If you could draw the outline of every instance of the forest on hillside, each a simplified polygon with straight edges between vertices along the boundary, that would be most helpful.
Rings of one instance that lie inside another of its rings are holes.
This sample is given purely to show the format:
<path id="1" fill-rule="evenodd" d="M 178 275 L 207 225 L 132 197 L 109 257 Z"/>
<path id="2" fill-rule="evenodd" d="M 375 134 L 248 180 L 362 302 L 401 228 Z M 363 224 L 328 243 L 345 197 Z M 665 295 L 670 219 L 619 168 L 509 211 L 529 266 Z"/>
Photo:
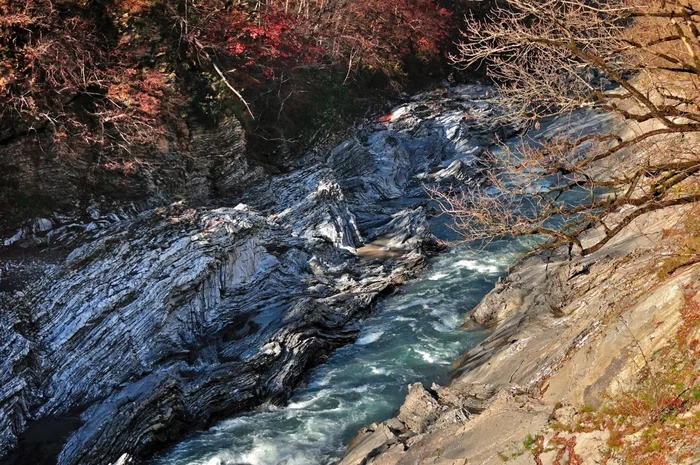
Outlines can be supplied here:
<path id="1" fill-rule="evenodd" d="M 466 6 L 457 7 L 452 0 L 234 0 L 21 0 L 1 0 L 0 5 L 0 142 L 5 144 L 32 131 L 50 132 L 55 142 L 77 150 L 95 147 L 117 153 L 128 151 L 131 145 L 147 143 L 166 131 L 179 128 L 189 116 L 215 122 L 223 114 L 234 114 L 244 121 L 257 142 L 291 142 L 321 118 L 331 117 L 330 103 L 339 111 L 364 95 L 399 89 L 420 78 L 436 78 L 445 67 L 447 50 L 451 47 Z"/>
<path id="2" fill-rule="evenodd" d="M 449 55 L 455 52 L 459 31 L 469 14 L 484 14 L 486 2 L 449 0 L 0 0 L 0 185 L 0 230 L 9 231 L 31 218 L 57 211 L 75 211 L 75 204 L 114 202 L 188 199 L 194 203 L 231 192 L 231 185 L 217 186 L 220 162 L 202 161 L 202 150 L 220 157 L 226 146 L 242 145 L 245 159 L 275 172 L 321 141 L 338 136 L 354 123 L 384 108 L 388 101 L 462 73 L 450 66 Z M 222 147 L 203 149 L 189 145 L 198 133 Z M 204 176 L 211 180 L 204 189 L 192 188 L 192 178 Z M 246 164 L 236 163 L 245 172 Z"/>

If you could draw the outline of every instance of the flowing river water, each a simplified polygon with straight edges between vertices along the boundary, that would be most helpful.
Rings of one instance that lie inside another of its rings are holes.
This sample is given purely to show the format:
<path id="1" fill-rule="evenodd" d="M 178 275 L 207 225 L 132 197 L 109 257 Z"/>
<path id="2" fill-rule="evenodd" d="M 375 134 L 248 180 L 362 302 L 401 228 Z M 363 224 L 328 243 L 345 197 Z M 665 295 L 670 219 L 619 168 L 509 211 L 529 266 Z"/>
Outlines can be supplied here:
<path id="1" fill-rule="evenodd" d="M 475 250 L 463 245 L 435 258 L 430 268 L 420 277 L 401 287 L 400 292 L 381 301 L 372 316 L 361 322 L 361 334 L 355 343 L 337 350 L 326 363 L 312 371 L 307 383 L 299 388 L 286 407 L 270 407 L 221 422 L 207 431 L 197 433 L 154 461 L 159 465 L 326 465 L 339 459 L 359 428 L 364 425 L 391 417 L 402 403 L 409 383 L 420 381 L 429 386 L 433 382 L 447 382 L 453 359 L 478 343 L 486 336 L 485 331 L 467 331 L 461 328 L 465 315 L 488 292 L 513 258 L 518 247 L 515 243 L 495 242 L 483 250 Z"/>
<path id="2" fill-rule="evenodd" d="M 286 407 L 269 407 L 221 422 L 207 431 L 195 434 L 153 461 L 153 465 L 327 465 L 337 462 L 360 427 L 392 417 L 401 405 L 408 391 L 408 384 L 420 381 L 427 385 L 448 382 L 452 361 L 487 337 L 485 331 L 460 329 L 466 314 L 480 301 L 519 253 L 534 244 L 511 240 L 494 242 L 477 249 L 463 244 L 433 259 L 431 267 L 418 278 L 402 286 L 398 293 L 380 301 L 372 316 L 360 323 L 361 334 L 355 343 L 337 350 L 326 363 L 312 371 L 306 384 L 298 388 Z M 593 133 L 610 124 L 607 115 L 584 110 L 530 132 L 533 140 L 566 127 L 569 133 L 580 136 Z M 456 237 L 441 219 L 433 223 L 433 232 L 442 239 L 452 240 Z M 575 204 L 591 193 L 573 190 L 562 197 L 562 203 Z M 512 138 L 513 149 L 520 139 Z"/>

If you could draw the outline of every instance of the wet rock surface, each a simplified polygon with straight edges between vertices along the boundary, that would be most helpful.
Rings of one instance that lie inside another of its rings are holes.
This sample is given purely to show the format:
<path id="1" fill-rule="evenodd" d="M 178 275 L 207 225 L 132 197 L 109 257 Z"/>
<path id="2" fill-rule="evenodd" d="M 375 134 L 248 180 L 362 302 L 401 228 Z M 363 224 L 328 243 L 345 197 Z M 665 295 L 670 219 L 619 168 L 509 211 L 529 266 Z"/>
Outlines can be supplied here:
<path id="1" fill-rule="evenodd" d="M 266 402 L 282 404 L 310 367 L 322 362 L 330 351 L 355 339 L 358 319 L 369 312 L 376 300 L 419 271 L 437 246 L 426 219 L 430 213 L 421 184 L 427 179 L 461 183 L 479 179 L 478 153 L 509 129 L 493 127 L 488 117 L 492 112 L 485 87 L 471 86 L 421 96 L 395 109 L 389 122 L 366 125 L 329 154 L 309 154 L 302 167 L 284 174 L 259 176 L 251 187 L 224 206 L 193 209 L 181 203 L 143 211 L 136 209 L 105 214 L 97 210 L 82 222 L 48 216 L 4 239 L 4 253 L 38 242 L 58 255 L 41 269 L 42 278 L 0 295 L 0 456 L 10 453 L 41 420 L 79 417 L 65 439 L 57 440 L 55 462 L 62 464 L 91 464 L 142 459 L 192 430 Z M 244 168 L 222 164 L 221 170 L 240 180 L 252 175 Z M 388 254 L 364 258 L 357 250 L 371 243 Z M 16 454 L 7 460 L 27 464 L 31 457 L 18 458 Z"/>

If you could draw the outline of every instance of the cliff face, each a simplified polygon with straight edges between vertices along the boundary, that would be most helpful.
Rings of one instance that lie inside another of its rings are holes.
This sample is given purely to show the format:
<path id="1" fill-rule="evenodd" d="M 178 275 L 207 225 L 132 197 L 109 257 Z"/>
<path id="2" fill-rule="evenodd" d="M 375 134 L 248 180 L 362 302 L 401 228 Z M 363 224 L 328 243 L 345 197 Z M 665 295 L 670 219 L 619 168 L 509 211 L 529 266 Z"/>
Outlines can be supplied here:
<path id="1" fill-rule="evenodd" d="M 214 127 L 206 127 L 192 123 L 189 127 L 183 122 L 179 132 L 161 136 L 146 148 L 133 148 L 128 160 L 121 162 L 103 158 L 93 149 L 77 153 L 60 144 L 52 142 L 46 133 L 30 133 L 3 143 L 0 152 L 0 164 L 3 168 L 0 178 L 3 219 L 0 223 L 0 232 L 16 226 L 16 221 L 29 217 L 53 214 L 51 229 L 57 229 L 64 221 L 58 213 L 73 216 L 84 214 L 89 204 L 97 205 L 106 211 L 134 202 L 142 209 L 166 203 L 175 199 L 184 199 L 193 204 L 201 204 L 218 195 L 238 193 L 263 175 L 263 170 L 248 159 L 244 130 L 235 118 L 231 118 Z"/>
<path id="2" fill-rule="evenodd" d="M 582 422 L 584 412 L 600 409 L 608 400 L 637 387 L 637 377 L 657 368 L 661 362 L 651 356 L 672 342 L 684 321 L 682 312 L 695 299 L 700 271 L 696 266 L 660 282 L 656 275 L 658 257 L 653 253 L 663 246 L 663 231 L 677 224 L 679 212 L 663 212 L 642 218 L 622 237 L 591 256 L 570 261 L 565 255 L 537 256 L 518 264 L 477 308 L 479 320 L 495 324 L 493 335 L 456 361 L 454 379 L 447 387 L 433 385 L 428 391 L 420 384 L 413 385 L 397 418 L 368 428 L 360 434 L 341 464 L 411 464 L 416 463 L 463 464 L 533 463 L 533 453 L 526 439 L 541 436 L 548 441 L 542 445 L 542 463 L 553 463 L 562 445 L 552 438 L 574 439 L 576 453 L 584 463 L 600 463 L 608 450 L 609 430 L 588 426 L 577 431 L 576 424 Z M 687 464 L 699 458 L 691 455 Z"/>
<path id="3" fill-rule="evenodd" d="M 237 163 L 239 138 L 199 140 L 203 167 L 211 171 L 223 157 L 226 161 L 207 182 L 246 184 L 243 180 L 256 179 L 237 199 L 239 205 L 194 209 L 181 203 L 137 213 L 106 215 L 39 231 L 24 230 L 6 241 L 13 246 L 38 240 L 71 249 L 67 258 L 20 292 L 1 294 L 0 335 L 0 455 L 22 446 L 10 460 L 21 463 L 33 461 L 31 433 L 42 422 L 73 418 L 58 440 L 58 464 L 96 464 L 146 456 L 193 429 L 204 427 L 217 419 L 267 402 L 282 403 L 306 372 L 333 349 L 356 338 L 355 321 L 369 311 L 374 300 L 418 271 L 436 245 L 427 225 L 428 210 L 420 183 L 425 177 L 450 181 L 478 178 L 477 154 L 502 131 L 481 118 L 494 111 L 485 99 L 487 88 L 466 87 L 420 97 L 396 109 L 386 123 L 367 125 L 330 153 L 309 153 L 301 168 L 279 175 L 264 175 Z M 381 260 L 362 259 L 364 245 L 372 243 Z M 189 189 L 201 186 L 193 172 L 178 179 Z M 228 151 L 217 153 L 222 143 Z"/>
<path id="4" fill-rule="evenodd" d="M 532 256 L 516 264 L 470 314 L 470 324 L 488 325 L 494 331 L 485 341 L 456 360 L 451 384 L 426 388 L 419 383 L 413 385 L 396 418 L 362 429 L 340 465 L 363 464 L 499 464 L 688 463 L 700 463 L 700 445 L 695 441 L 700 398 L 697 353 L 700 268 L 694 265 L 679 269 L 669 277 L 663 275 L 663 261 L 675 250 L 685 219 L 696 214 L 692 206 L 658 211 L 640 216 L 600 250 L 586 257 L 570 257 L 564 249 Z M 584 245 L 595 242 L 603 233 L 601 229 L 584 237 Z M 632 163 L 635 154 L 628 154 L 616 162 Z M 607 220 L 614 223 L 614 214 Z"/>

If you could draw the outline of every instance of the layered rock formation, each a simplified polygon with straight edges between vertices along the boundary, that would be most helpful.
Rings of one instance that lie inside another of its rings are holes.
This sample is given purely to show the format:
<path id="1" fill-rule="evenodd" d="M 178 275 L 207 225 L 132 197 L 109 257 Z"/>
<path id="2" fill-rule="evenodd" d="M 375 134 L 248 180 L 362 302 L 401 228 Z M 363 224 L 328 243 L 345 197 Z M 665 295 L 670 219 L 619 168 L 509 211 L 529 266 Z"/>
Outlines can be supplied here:
<path id="1" fill-rule="evenodd" d="M 64 262 L 45 270 L 46 276 L 20 291 L 0 295 L 0 457 L 24 442 L 23 457 L 12 456 L 19 463 L 33 460 L 27 435 L 42 422 L 72 418 L 59 441 L 58 464 L 122 463 L 145 457 L 191 430 L 205 427 L 215 420 L 267 402 L 282 403 L 309 368 L 321 362 L 331 350 L 355 339 L 357 319 L 368 312 L 375 300 L 418 271 L 436 243 L 430 232 L 421 182 L 426 179 L 449 181 L 478 179 L 477 153 L 505 131 L 490 124 L 486 88 L 471 86 L 422 96 L 394 110 L 388 123 L 366 125 L 329 154 L 313 152 L 288 174 L 262 175 L 237 164 L 235 153 L 219 169 L 230 182 L 253 185 L 226 207 L 192 209 L 181 203 L 139 213 L 96 215 L 81 222 L 38 220 L 39 228 L 28 227 L 5 239 L 8 248 L 37 242 L 71 249 Z M 359 258 L 358 249 L 374 240 L 382 261 Z M 217 148 L 204 149 L 211 157 Z"/>
<path id="2" fill-rule="evenodd" d="M 178 132 L 161 136 L 146 148 L 133 150 L 128 159 L 116 160 L 103 158 L 86 147 L 84 153 L 79 153 L 51 140 L 49 133 L 39 131 L 0 143 L 0 166 L 4 167 L 0 175 L 0 199 L 4 203 L 0 210 L 4 217 L 0 221 L 0 232 L 11 226 L 10 219 L 58 212 L 71 215 L 84 211 L 90 203 L 99 204 L 103 210 L 115 210 L 126 202 L 134 202 L 142 209 L 167 203 L 173 199 L 186 199 L 193 203 L 201 203 L 221 194 L 239 192 L 263 175 L 263 170 L 247 157 L 245 134 L 241 124 L 234 118 L 229 118 L 216 127 L 208 127 L 192 123 L 188 126 L 182 121 Z M 61 215 L 57 215 L 52 222 L 62 224 Z"/>
<path id="3" fill-rule="evenodd" d="M 660 272 L 662 263 L 678 246 L 675 232 L 695 210 L 688 206 L 651 212 L 637 218 L 601 249 L 585 257 L 572 257 L 564 248 L 532 256 L 518 262 L 470 314 L 467 326 L 481 325 L 494 329 L 488 338 L 455 361 L 453 379 L 447 386 L 413 384 L 397 417 L 362 429 L 339 465 L 404 465 L 545 464 L 700 463 L 700 449 L 696 443 L 670 440 L 670 451 L 662 451 L 661 440 L 654 442 L 654 435 L 662 435 L 660 425 L 668 415 L 667 427 L 697 437 L 692 421 L 700 407 L 689 401 L 663 397 L 646 413 L 639 407 L 641 419 L 607 413 L 615 398 L 633 392 L 627 403 L 648 403 L 642 381 L 682 362 L 699 368 L 686 348 L 674 349 L 683 327 L 692 348 L 700 337 L 700 326 L 693 310 L 699 307 L 700 267 L 692 264 L 665 278 Z M 700 392 L 697 376 L 679 389 L 678 399 L 690 392 Z M 602 227 L 583 237 L 584 246 L 595 243 L 604 233 Z M 616 162 L 631 165 L 638 154 L 631 153 Z M 676 359 L 656 355 L 677 350 Z M 641 448 L 630 456 L 622 448 Z M 615 225 L 615 213 L 608 215 L 607 222 Z M 670 381 L 683 382 L 680 376 Z M 653 425 L 647 429 L 644 420 Z"/>

